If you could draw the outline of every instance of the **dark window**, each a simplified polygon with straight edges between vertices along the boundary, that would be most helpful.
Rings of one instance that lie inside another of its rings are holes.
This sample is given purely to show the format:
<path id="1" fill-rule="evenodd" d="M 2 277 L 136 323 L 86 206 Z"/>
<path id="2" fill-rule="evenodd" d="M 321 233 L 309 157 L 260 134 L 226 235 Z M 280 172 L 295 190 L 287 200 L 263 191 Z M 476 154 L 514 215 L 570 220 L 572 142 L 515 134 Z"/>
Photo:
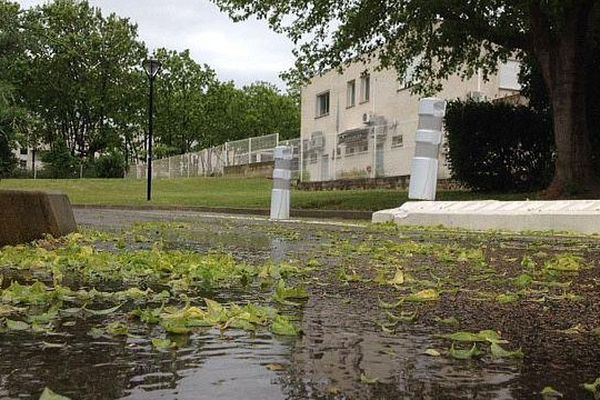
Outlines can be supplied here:
<path id="1" fill-rule="evenodd" d="M 352 80 L 347 83 L 347 108 L 349 108 L 355 106 L 356 92 L 356 84 L 355 80 Z"/>
<path id="2" fill-rule="evenodd" d="M 330 104 L 330 95 L 329 91 L 324 93 L 317 95 L 316 110 L 316 116 L 319 117 L 324 116 L 329 114 Z"/>

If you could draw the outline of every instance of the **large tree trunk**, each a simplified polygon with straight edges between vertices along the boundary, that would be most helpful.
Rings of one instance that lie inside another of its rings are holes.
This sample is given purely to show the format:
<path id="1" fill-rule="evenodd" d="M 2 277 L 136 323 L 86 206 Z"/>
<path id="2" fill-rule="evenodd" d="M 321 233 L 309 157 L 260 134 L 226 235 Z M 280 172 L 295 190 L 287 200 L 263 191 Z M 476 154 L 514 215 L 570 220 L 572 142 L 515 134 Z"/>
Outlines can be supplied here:
<path id="1" fill-rule="evenodd" d="M 588 16 L 586 12 L 587 7 L 576 8 L 566 15 L 561 33 L 549 32 L 541 27 L 544 23 L 534 26 L 535 42 L 535 53 L 540 64 L 552 106 L 556 149 L 555 175 L 547 193 L 548 197 L 555 198 L 562 197 L 574 192 L 583 192 L 591 188 L 595 181 L 592 167 L 592 153 L 586 111 L 586 87 L 587 81 L 586 72 L 587 28 Z"/>

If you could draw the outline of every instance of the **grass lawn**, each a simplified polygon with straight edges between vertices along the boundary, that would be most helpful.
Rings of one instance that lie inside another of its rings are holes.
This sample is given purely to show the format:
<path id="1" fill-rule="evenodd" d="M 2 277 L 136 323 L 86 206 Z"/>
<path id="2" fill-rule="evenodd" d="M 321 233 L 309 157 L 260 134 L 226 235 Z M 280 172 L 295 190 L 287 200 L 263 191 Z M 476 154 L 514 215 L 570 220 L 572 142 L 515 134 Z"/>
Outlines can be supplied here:
<path id="1" fill-rule="evenodd" d="M 73 204 L 126 205 L 146 205 L 151 204 L 165 206 L 254 208 L 269 208 L 272 182 L 265 178 L 224 178 L 197 178 L 166 180 L 155 180 L 153 184 L 153 201 L 149 204 L 146 200 L 146 180 L 102 179 L 62 180 L 18 180 L 14 179 L 0 180 L 0 189 L 17 189 L 59 191 L 68 194 Z M 292 191 L 292 207 L 304 209 L 358 210 L 370 211 L 396 207 L 408 200 L 406 191 L 386 190 L 351 190 L 347 191 L 330 191 L 314 192 Z M 438 193 L 438 200 L 468 200 L 485 199 L 516 200 L 528 198 L 528 194 L 480 194 L 461 191 L 444 191 Z"/>

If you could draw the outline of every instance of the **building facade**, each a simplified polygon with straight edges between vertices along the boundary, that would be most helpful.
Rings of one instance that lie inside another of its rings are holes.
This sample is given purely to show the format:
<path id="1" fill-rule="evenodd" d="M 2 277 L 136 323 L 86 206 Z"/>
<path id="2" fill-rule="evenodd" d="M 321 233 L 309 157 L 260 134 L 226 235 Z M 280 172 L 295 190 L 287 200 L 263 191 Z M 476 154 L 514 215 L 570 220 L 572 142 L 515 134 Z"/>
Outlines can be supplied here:
<path id="1" fill-rule="evenodd" d="M 415 137 L 417 127 L 419 96 L 411 94 L 411 82 L 399 82 L 396 71 L 388 69 L 377 70 L 377 64 L 357 62 L 350 65 L 341 73 L 333 70 L 312 79 L 302 90 L 301 129 L 301 165 L 300 176 L 303 181 L 323 181 L 339 179 L 366 177 L 401 176 L 410 175 L 411 160 L 414 155 Z M 499 72 L 485 81 L 478 75 L 466 81 L 455 75 L 444 82 L 443 90 L 435 96 L 448 100 L 472 98 L 493 100 L 517 94 L 521 88 L 518 82 L 519 63 L 514 60 L 499 66 Z M 447 178 L 449 173 L 441 155 L 439 178 Z"/>
<path id="2" fill-rule="evenodd" d="M 35 171 L 43 170 L 44 165 L 42 161 L 41 162 L 40 151 L 27 147 L 21 147 L 17 142 L 17 148 L 13 150 L 13 153 L 17 159 L 18 163 L 18 168 L 24 171 L 28 171 L 34 173 L 33 165 L 35 162 Z"/>

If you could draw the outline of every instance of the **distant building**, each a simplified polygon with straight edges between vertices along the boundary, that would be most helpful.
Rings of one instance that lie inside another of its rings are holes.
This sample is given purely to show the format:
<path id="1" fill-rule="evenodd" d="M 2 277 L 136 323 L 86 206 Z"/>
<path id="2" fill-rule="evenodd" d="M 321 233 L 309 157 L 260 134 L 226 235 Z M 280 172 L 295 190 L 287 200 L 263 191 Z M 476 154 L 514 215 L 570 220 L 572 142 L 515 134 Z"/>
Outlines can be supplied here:
<path id="1" fill-rule="evenodd" d="M 301 125 L 301 145 L 302 181 L 324 181 L 344 178 L 409 175 L 411 162 L 414 152 L 419 96 L 410 94 L 411 82 L 399 82 L 396 71 L 388 69 L 378 71 L 375 63 L 361 63 L 357 62 L 346 68 L 341 74 L 334 70 L 313 78 L 302 90 Z M 479 75 L 465 81 L 454 75 L 444 82 L 443 90 L 435 96 L 449 100 L 471 98 L 492 100 L 518 94 L 521 87 L 518 82 L 519 62 L 510 61 L 499 66 L 499 72 L 485 82 Z M 442 161 L 439 173 L 440 178 L 448 177 L 448 169 Z"/>
<path id="2" fill-rule="evenodd" d="M 18 167 L 23 170 L 30 171 L 28 172 L 34 171 L 32 167 L 35 159 L 35 170 L 39 171 L 43 169 L 44 165 L 40 157 L 40 151 L 38 150 L 34 151 L 32 148 L 26 147 L 21 147 L 17 142 L 17 148 L 13 150 L 13 154 L 15 155 L 18 161 Z"/>

